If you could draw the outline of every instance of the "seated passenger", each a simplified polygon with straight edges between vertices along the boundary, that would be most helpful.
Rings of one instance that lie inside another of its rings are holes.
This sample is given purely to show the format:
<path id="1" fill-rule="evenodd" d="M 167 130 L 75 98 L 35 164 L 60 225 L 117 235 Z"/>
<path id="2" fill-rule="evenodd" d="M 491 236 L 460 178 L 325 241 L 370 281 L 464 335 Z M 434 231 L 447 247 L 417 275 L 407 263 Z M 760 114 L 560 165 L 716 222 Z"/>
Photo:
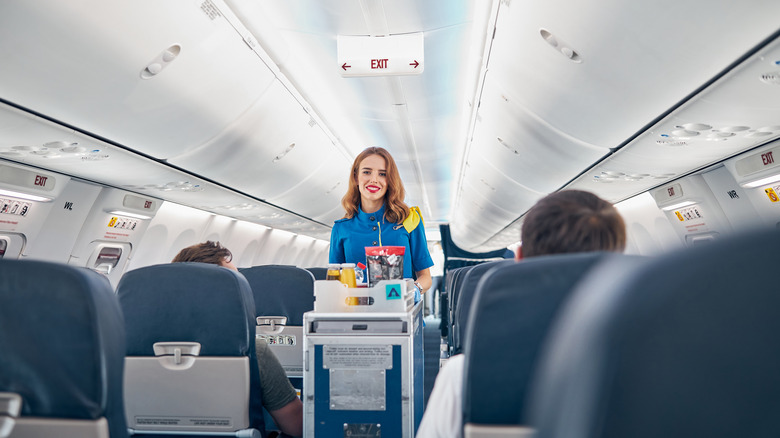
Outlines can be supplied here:
<path id="1" fill-rule="evenodd" d="M 623 252 L 626 244 L 626 233 L 624 221 L 613 205 L 589 192 L 574 190 L 566 190 L 550 194 L 537 202 L 525 216 L 521 231 L 522 243 L 516 255 L 517 260 L 529 257 L 552 254 L 597 251 L 608 251 Z M 442 437 L 449 438 L 462 436 L 462 389 L 464 354 L 458 354 L 450 358 L 439 371 L 416 436 L 420 438 Z"/>
<path id="2" fill-rule="evenodd" d="M 302 436 L 303 430 L 302 420 L 303 412 L 303 406 L 278 359 L 268 347 L 267 343 L 256 338 L 256 353 L 260 376 L 260 382 L 262 389 L 262 403 L 282 433 L 293 436 Z M 236 267 L 232 262 L 232 253 L 218 242 L 208 241 L 182 249 L 171 262 L 197 262 L 214 264 L 237 271 Z"/>

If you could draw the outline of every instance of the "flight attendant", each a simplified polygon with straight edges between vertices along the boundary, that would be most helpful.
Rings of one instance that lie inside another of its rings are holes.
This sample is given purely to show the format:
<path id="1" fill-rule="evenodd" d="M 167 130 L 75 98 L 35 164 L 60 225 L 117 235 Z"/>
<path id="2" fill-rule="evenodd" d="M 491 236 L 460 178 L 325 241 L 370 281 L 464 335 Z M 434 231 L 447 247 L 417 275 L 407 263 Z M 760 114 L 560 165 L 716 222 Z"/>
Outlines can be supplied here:
<path id="1" fill-rule="evenodd" d="M 345 217 L 336 221 L 332 229 L 329 258 L 329 263 L 357 263 L 366 261 L 365 248 L 375 246 L 404 246 L 403 278 L 416 278 L 415 284 L 418 293 L 424 293 L 432 284 L 430 269 L 433 264 L 427 245 L 422 218 L 417 207 L 411 208 L 404 203 L 405 190 L 396 165 L 388 151 L 379 147 L 370 147 L 361 152 L 356 158 L 352 166 L 347 191 L 341 202 L 345 210 Z M 417 293 L 415 301 L 419 300 Z"/>

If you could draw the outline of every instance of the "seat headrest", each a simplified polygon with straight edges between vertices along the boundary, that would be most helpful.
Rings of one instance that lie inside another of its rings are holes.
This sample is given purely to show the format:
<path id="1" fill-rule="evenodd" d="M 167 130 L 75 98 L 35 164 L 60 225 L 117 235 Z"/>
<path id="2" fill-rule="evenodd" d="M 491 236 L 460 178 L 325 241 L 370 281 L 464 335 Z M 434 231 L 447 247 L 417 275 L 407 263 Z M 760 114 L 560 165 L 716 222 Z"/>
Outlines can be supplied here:
<path id="1" fill-rule="evenodd" d="M 127 329 L 127 356 L 154 356 L 153 344 L 157 342 L 199 342 L 201 346 L 200 356 L 246 356 L 254 340 L 255 322 L 253 313 L 254 303 L 249 285 L 242 275 L 232 270 L 211 264 L 189 262 L 148 266 L 127 272 L 120 281 L 116 289 L 124 313 Z"/>
<path id="2" fill-rule="evenodd" d="M 780 436 L 780 418 L 777 414 L 780 403 L 780 351 L 777 347 L 777 335 L 780 331 L 780 297 L 777 286 L 777 261 L 780 254 L 780 233 L 772 230 L 724 239 L 703 247 L 690 248 L 642 262 L 634 260 L 610 260 L 592 271 L 579 287 L 561 315 L 545 356 L 531 406 L 534 425 L 538 425 L 540 437 L 591 437 L 614 436 L 649 437 L 689 437 Z"/>
<path id="3" fill-rule="evenodd" d="M 305 269 L 311 272 L 314 277 L 315 280 L 325 280 L 327 276 L 327 268 L 323 267 L 311 267 Z"/>
<path id="4" fill-rule="evenodd" d="M 305 269 L 286 265 L 261 265 L 252 267 L 240 269 L 241 274 L 245 276 L 251 286 L 254 297 L 256 316 L 286 316 L 288 325 L 299 326 L 303 325 L 303 313 L 313 310 L 314 304 L 314 275 Z"/>
<path id="5" fill-rule="evenodd" d="M 122 400 L 122 385 L 125 345 L 123 317 L 109 281 L 102 275 L 84 268 L 39 261 L 0 260 L 0 392 L 18 393 L 22 398 L 22 416 L 29 416 L 94 420 L 106 416 L 112 437 L 127 435 Z"/>

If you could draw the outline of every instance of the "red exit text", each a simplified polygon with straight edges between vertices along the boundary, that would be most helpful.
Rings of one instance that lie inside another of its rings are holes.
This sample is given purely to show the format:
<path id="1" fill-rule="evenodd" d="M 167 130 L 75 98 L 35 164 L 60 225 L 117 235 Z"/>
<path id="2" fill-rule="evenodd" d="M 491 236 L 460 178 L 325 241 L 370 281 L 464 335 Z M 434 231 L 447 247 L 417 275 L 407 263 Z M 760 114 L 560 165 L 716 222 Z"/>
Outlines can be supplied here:
<path id="1" fill-rule="evenodd" d="M 388 59 L 372 59 L 371 62 L 371 68 L 374 69 L 381 69 L 388 68 Z"/>

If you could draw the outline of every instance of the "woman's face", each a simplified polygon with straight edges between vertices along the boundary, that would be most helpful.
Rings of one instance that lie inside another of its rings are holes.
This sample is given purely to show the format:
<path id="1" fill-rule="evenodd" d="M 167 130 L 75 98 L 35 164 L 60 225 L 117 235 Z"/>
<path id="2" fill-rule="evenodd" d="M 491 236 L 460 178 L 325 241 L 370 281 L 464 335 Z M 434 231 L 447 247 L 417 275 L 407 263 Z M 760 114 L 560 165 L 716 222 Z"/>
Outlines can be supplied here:
<path id="1" fill-rule="evenodd" d="M 384 158 L 378 155 L 370 155 L 363 159 L 359 165 L 358 169 L 357 180 L 359 191 L 361 195 L 361 200 L 364 204 L 369 203 L 383 202 L 387 190 L 386 183 L 386 162 Z"/>

